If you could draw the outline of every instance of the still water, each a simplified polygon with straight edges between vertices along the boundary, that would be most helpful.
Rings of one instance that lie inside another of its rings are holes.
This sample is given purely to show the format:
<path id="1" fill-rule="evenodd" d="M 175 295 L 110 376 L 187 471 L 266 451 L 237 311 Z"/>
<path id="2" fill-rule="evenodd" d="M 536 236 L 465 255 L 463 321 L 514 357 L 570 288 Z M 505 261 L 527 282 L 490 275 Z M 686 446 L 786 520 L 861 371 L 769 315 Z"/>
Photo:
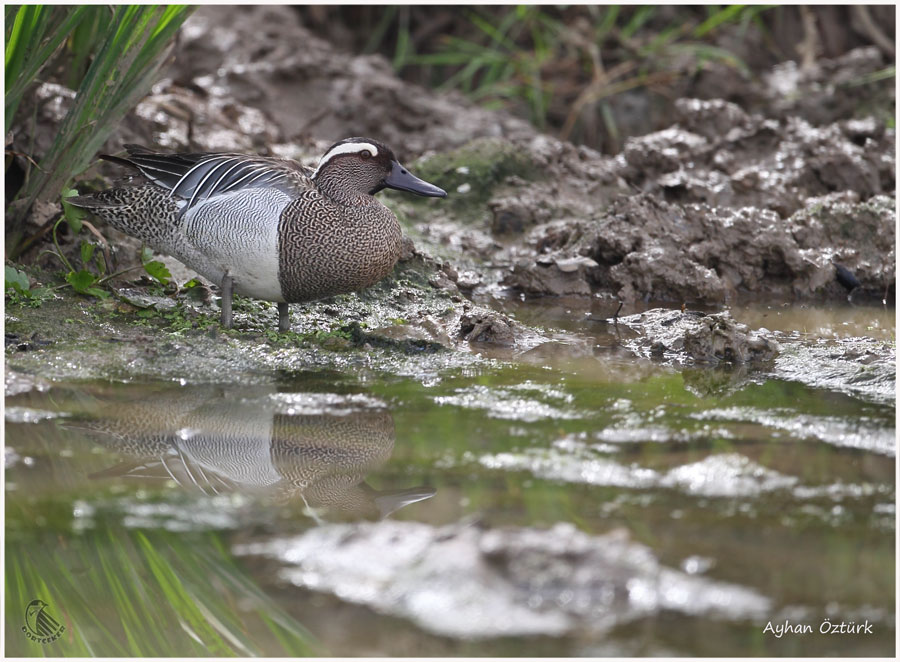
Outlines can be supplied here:
<path id="1" fill-rule="evenodd" d="M 315 370 L 228 376 L 227 383 L 57 381 L 22 387 L 6 376 L 6 654 L 18 656 L 365 655 L 891 655 L 894 648 L 895 403 L 807 382 L 720 371 L 661 367 L 613 351 L 608 327 L 584 310 L 571 330 L 594 336 L 595 352 L 575 358 L 538 356 L 514 363 L 499 358 L 443 370 L 429 379 Z M 893 341 L 893 314 L 872 313 L 849 328 L 827 312 L 811 311 L 803 321 L 822 335 L 862 335 Z M 734 315 L 752 326 L 799 328 L 795 310 L 760 307 Z M 868 623 L 870 632 L 826 636 L 818 633 L 824 621 Z M 27 637 L 39 614 L 57 639 L 41 644 Z M 532 313 L 546 322 L 574 319 L 564 305 Z M 775 635 L 771 630 L 785 623 L 810 625 L 814 633 Z M 526 324 L 530 309 L 509 307 Z"/>

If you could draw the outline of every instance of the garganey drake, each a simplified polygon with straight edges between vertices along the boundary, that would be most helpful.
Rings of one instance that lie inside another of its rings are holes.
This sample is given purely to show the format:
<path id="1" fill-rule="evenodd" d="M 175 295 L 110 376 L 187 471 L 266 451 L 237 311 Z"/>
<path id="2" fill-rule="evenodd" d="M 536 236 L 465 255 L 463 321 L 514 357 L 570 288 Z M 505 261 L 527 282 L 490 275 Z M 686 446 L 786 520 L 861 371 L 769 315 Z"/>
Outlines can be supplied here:
<path id="1" fill-rule="evenodd" d="M 127 159 L 103 154 L 100 158 L 137 169 L 150 183 L 115 188 L 89 195 L 66 198 L 66 202 L 90 211 L 117 229 L 178 260 L 221 287 L 221 323 L 228 329 L 232 323 L 232 292 L 259 299 L 278 302 L 280 332 L 290 329 L 289 304 L 365 289 L 390 274 L 401 253 L 401 228 L 394 214 L 373 196 L 386 187 L 429 197 L 446 197 L 445 191 L 412 175 L 398 162 L 390 148 L 375 140 L 357 137 L 338 141 L 326 152 L 313 172 L 293 160 L 231 153 L 160 153 L 135 145 L 126 145 Z"/>

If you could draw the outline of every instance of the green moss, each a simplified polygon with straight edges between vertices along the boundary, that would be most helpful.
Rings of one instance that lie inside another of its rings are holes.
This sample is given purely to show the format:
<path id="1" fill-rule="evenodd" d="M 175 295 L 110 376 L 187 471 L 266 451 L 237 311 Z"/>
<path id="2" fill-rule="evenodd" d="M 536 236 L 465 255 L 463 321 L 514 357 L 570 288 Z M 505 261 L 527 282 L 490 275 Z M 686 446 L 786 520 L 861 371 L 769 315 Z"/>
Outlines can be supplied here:
<path id="1" fill-rule="evenodd" d="M 458 214 L 461 219 L 476 219 L 486 212 L 485 206 L 497 187 L 508 177 L 513 176 L 531 179 L 535 176 L 536 167 L 512 142 L 498 138 L 482 138 L 470 142 L 460 148 L 422 158 L 410 167 L 417 176 L 445 189 L 449 196 L 442 200 L 412 197 L 405 194 L 389 193 L 385 198 L 403 223 L 412 213 L 420 217 L 423 209 L 433 209 Z"/>

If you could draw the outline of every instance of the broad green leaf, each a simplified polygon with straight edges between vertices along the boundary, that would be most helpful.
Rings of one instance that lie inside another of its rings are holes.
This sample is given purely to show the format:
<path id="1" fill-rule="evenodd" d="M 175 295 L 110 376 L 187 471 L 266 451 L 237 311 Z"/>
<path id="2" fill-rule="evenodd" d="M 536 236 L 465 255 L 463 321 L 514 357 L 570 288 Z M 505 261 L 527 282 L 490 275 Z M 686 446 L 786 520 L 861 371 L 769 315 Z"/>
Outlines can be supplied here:
<path id="1" fill-rule="evenodd" d="M 48 298 L 52 296 L 52 289 L 48 287 L 38 287 L 30 290 L 30 296 L 35 299 L 43 299 Z"/>
<path id="2" fill-rule="evenodd" d="M 164 285 L 168 284 L 172 276 L 166 266 L 161 261 L 151 261 L 143 263 L 144 269 L 150 276 Z"/>
<path id="3" fill-rule="evenodd" d="M 85 210 L 70 204 L 65 201 L 66 198 L 73 197 L 78 195 L 78 191 L 73 189 L 65 189 L 61 196 L 64 213 L 66 219 L 73 232 L 77 234 L 81 231 L 83 221 L 88 215 Z"/>
<path id="4" fill-rule="evenodd" d="M 65 276 L 66 280 L 73 288 L 76 292 L 83 293 L 88 293 L 88 289 L 92 287 L 96 283 L 97 279 L 95 275 L 89 271 L 83 269 L 77 272 L 71 272 Z"/>
<path id="5" fill-rule="evenodd" d="M 85 290 L 85 294 L 89 294 L 101 298 L 106 298 L 111 295 L 108 292 L 97 287 L 90 287 Z"/>
<path id="6" fill-rule="evenodd" d="M 85 268 L 90 261 L 94 254 L 95 249 L 94 245 L 88 242 L 82 241 L 80 249 L 81 259 Z"/>
<path id="7" fill-rule="evenodd" d="M 28 293 L 31 285 L 28 277 L 24 272 L 7 265 L 5 268 L 5 289 L 9 289 L 11 288 L 22 293 Z"/>

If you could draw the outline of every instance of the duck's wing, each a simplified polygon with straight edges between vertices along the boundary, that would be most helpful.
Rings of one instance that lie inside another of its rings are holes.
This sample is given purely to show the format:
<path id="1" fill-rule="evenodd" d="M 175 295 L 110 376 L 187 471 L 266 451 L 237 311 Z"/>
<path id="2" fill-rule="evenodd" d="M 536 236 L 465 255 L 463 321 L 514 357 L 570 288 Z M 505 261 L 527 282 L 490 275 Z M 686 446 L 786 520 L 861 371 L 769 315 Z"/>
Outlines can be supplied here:
<path id="1" fill-rule="evenodd" d="M 170 194 L 188 200 L 187 209 L 197 202 L 225 193 L 246 188 L 274 188 L 295 197 L 314 188 L 311 171 L 293 160 L 270 157 L 253 156 L 233 153 L 159 153 L 137 145 L 125 145 L 129 158 L 100 155 L 104 159 L 138 169 L 146 178 L 161 187 L 169 190 Z"/>

